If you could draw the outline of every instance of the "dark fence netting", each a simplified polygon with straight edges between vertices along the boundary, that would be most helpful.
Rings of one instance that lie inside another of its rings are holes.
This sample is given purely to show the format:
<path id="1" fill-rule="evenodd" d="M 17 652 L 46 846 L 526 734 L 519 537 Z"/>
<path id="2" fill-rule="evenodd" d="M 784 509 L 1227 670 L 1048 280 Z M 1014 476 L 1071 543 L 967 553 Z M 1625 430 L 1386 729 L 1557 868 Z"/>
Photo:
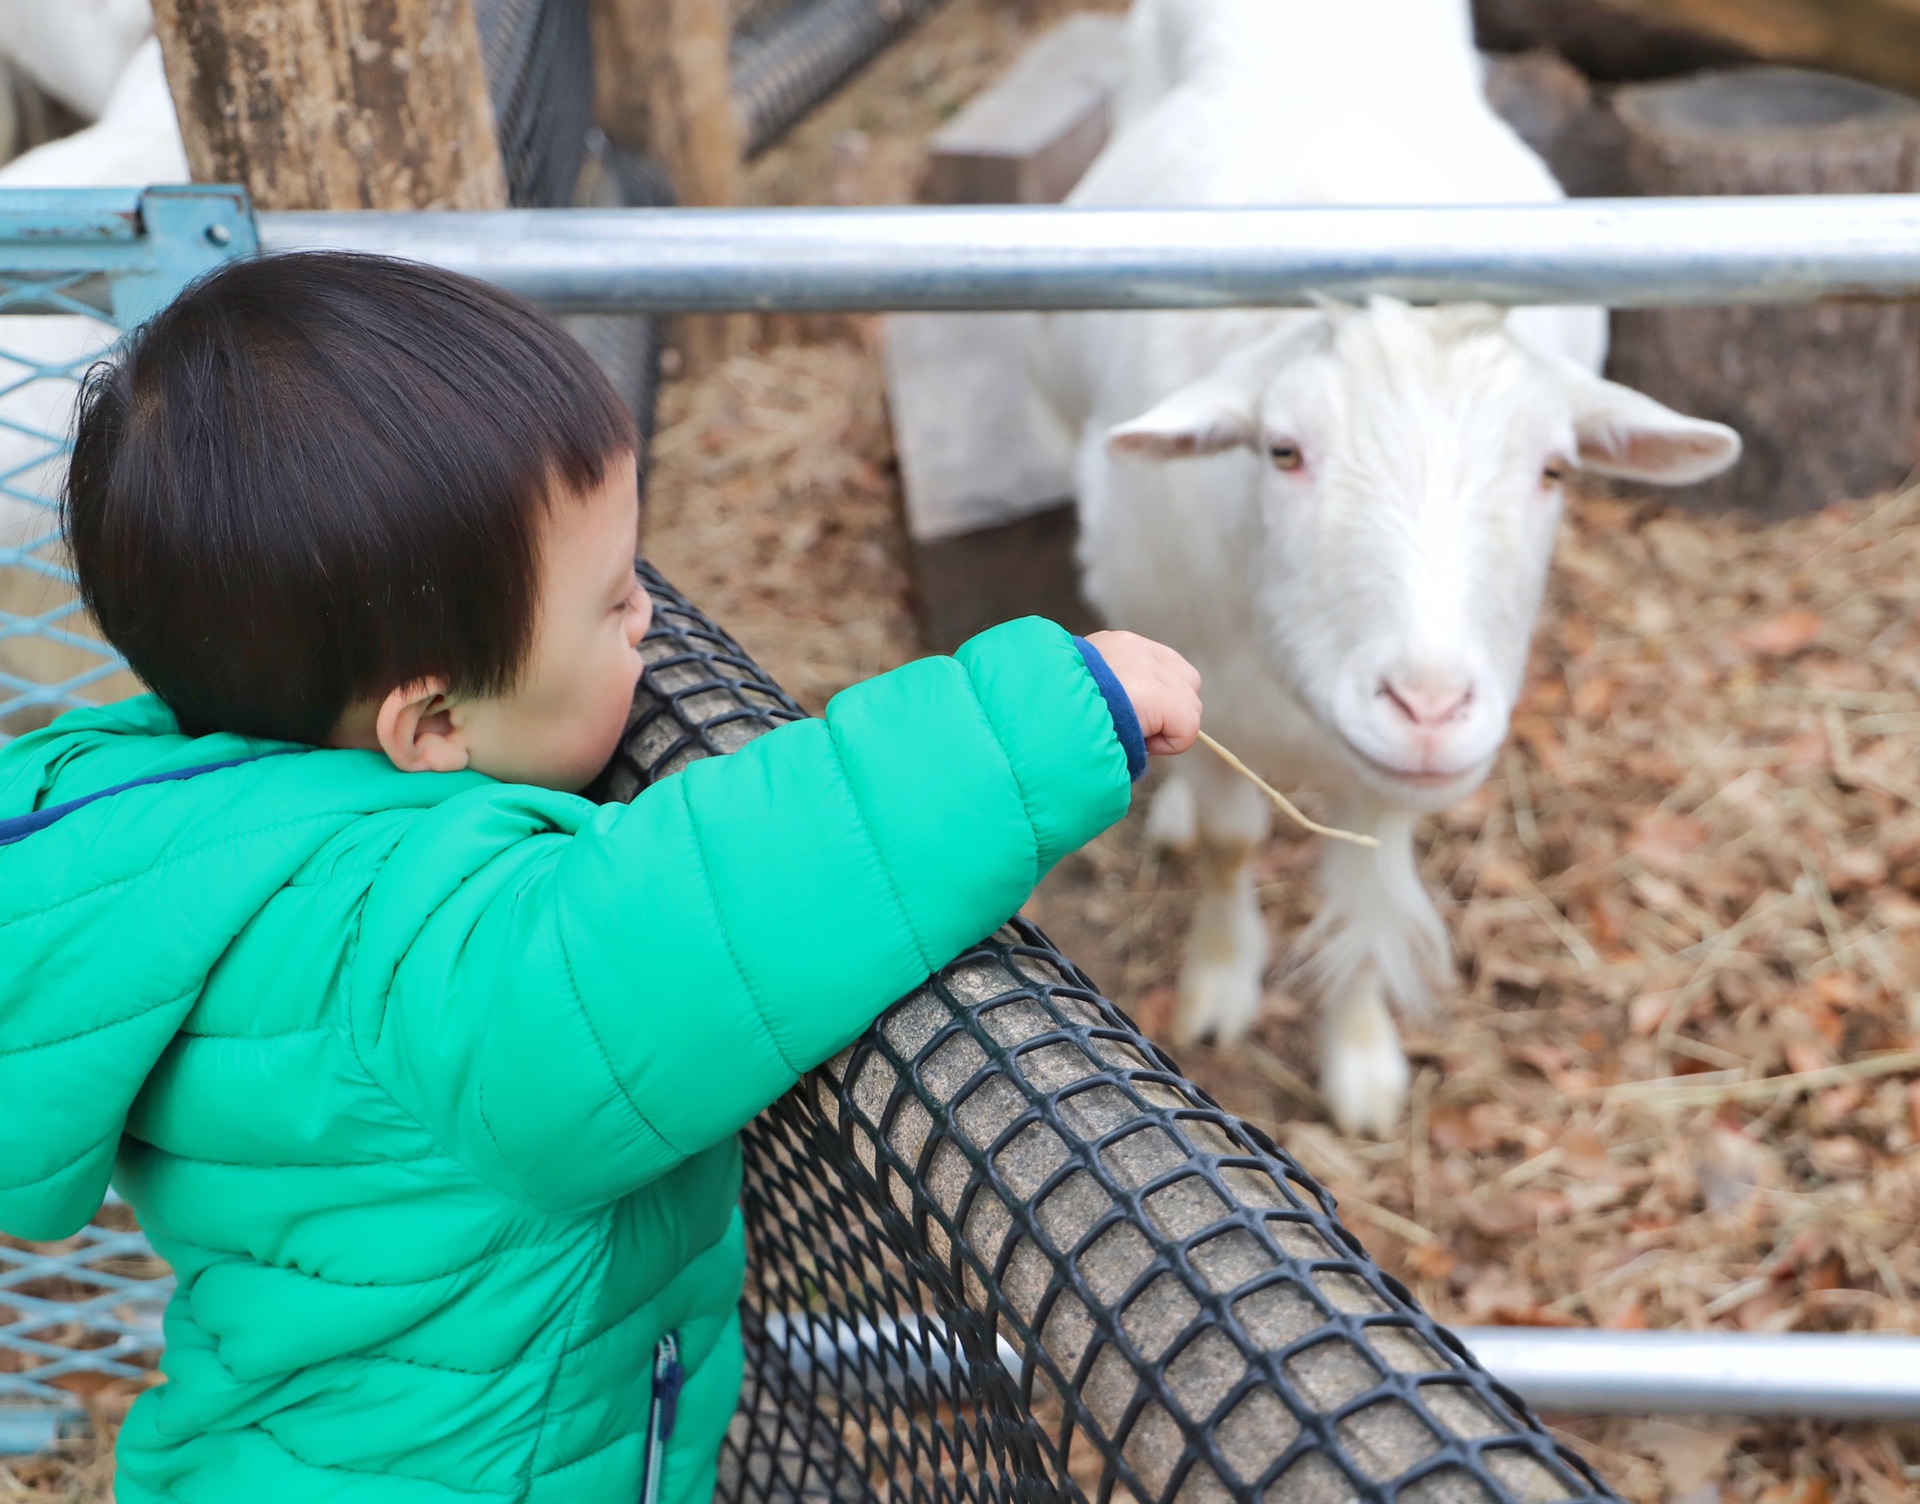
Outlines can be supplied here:
<path id="1" fill-rule="evenodd" d="M 495 117 L 496 131 L 512 203 L 518 207 L 555 207 L 571 203 L 587 157 L 587 135 L 593 124 L 593 65 L 587 0 L 475 0 L 474 9 Z"/>
<path id="2" fill-rule="evenodd" d="M 736 31 L 731 58 L 734 100 L 743 124 L 744 147 L 749 155 L 765 150 L 868 60 L 938 6 L 940 0 L 800 0 L 777 9 L 767 4 L 749 8 L 752 30 Z"/>
<path id="3" fill-rule="evenodd" d="M 747 1382 L 723 1458 L 718 1498 L 731 1504 L 801 1501 L 1270 1501 L 1274 1504 L 1498 1504 L 1616 1497 L 1382 1271 L 1338 1220 L 1333 1199 L 1265 1135 L 1218 1108 L 1031 926 L 1016 918 L 895 1006 L 861 1040 L 760 1117 L 746 1130 Z M 642 569 L 657 607 L 629 736 L 594 793 L 621 800 L 700 757 L 725 753 L 802 712 L 727 636 L 653 572 Z"/>
<path id="4" fill-rule="evenodd" d="M 521 207 L 554 207 L 570 203 L 588 160 L 587 136 L 593 123 L 593 67 L 588 0 L 475 0 L 475 13 L 512 203 Z M 732 93 L 742 126 L 743 148 L 750 156 L 767 148 L 890 42 L 937 7 L 941 0 L 730 0 Z"/>

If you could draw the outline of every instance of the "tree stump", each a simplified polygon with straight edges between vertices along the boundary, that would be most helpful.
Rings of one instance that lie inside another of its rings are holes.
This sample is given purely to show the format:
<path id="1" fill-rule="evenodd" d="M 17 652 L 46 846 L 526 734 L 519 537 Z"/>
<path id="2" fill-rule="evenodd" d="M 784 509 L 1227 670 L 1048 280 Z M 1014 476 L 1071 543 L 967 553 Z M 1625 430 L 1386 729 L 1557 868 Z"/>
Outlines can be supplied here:
<path id="1" fill-rule="evenodd" d="M 1688 500 L 1703 507 L 1738 507 L 1775 518 L 1897 486 L 1914 466 L 1916 415 L 1920 415 L 1919 320 L 1907 304 L 1832 304 L 1796 308 L 1741 307 L 1620 312 L 1614 316 L 1612 376 L 1686 412 L 1731 424 L 1746 440 L 1745 457 L 1731 472 L 1692 490 Z M 1621 89 L 1615 104 L 1628 137 L 1629 176 L 1638 192 L 1651 195 L 1800 194 L 1910 192 L 1920 185 L 1920 102 L 1832 75 L 1762 67 L 1707 73 L 1690 80 Z"/>

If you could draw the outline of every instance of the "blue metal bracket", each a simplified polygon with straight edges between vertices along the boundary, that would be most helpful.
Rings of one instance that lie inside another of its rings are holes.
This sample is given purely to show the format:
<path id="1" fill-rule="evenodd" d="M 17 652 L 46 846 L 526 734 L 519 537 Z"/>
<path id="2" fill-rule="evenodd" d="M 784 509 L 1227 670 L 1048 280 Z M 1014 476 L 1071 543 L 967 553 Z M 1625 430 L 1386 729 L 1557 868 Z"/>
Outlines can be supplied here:
<path id="1" fill-rule="evenodd" d="M 243 188 L 186 186 L 140 189 L 41 189 L 0 191 L 0 313 L 77 313 L 107 318 L 126 329 L 157 311 L 192 280 L 230 259 L 258 253 L 258 238 L 251 205 Z"/>
<path id="2" fill-rule="evenodd" d="M 64 469 L 72 404 L 78 378 L 123 333 L 158 312 L 191 282 L 229 260 L 258 253 L 259 243 L 250 202 L 241 188 L 186 186 L 143 189 L 0 190 L 0 742 L 99 696 L 127 692 L 118 653 L 93 633 L 82 610 L 59 536 L 57 495 Z M 81 316 L 67 319 L 15 320 L 21 314 Z"/>

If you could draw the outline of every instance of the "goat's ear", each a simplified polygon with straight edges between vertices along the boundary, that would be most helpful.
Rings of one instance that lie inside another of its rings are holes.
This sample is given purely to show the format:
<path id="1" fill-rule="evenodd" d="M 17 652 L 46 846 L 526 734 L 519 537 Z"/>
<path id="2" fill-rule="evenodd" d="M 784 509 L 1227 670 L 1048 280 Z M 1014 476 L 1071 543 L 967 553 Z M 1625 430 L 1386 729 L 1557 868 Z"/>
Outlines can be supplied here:
<path id="1" fill-rule="evenodd" d="M 1216 376 L 1199 380 L 1173 393 L 1138 418 L 1111 428 L 1106 436 L 1109 453 L 1127 459 L 1158 461 L 1213 454 L 1240 447 L 1252 447 L 1260 436 L 1252 392 L 1239 383 Z"/>
<path id="2" fill-rule="evenodd" d="M 1723 472 L 1737 461 L 1743 448 L 1739 433 L 1724 424 L 1685 416 L 1632 389 L 1582 372 L 1572 382 L 1572 401 L 1579 467 L 1594 474 L 1666 485 L 1692 484 Z"/>

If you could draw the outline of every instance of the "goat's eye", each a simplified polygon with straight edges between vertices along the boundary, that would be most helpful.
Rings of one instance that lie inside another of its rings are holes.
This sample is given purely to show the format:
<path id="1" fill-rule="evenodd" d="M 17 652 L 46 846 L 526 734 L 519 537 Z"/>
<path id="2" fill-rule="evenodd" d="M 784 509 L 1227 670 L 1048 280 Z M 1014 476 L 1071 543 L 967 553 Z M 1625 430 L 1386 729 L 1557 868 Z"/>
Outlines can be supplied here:
<path id="1" fill-rule="evenodd" d="M 1558 485 L 1565 481 L 1571 471 L 1571 464 L 1564 459 L 1557 457 L 1548 461 L 1542 469 L 1542 483 L 1548 486 Z"/>
<path id="2" fill-rule="evenodd" d="M 1299 471 L 1305 461 L 1298 445 L 1284 441 L 1270 444 L 1269 451 L 1271 462 L 1276 469 L 1285 472 Z"/>

